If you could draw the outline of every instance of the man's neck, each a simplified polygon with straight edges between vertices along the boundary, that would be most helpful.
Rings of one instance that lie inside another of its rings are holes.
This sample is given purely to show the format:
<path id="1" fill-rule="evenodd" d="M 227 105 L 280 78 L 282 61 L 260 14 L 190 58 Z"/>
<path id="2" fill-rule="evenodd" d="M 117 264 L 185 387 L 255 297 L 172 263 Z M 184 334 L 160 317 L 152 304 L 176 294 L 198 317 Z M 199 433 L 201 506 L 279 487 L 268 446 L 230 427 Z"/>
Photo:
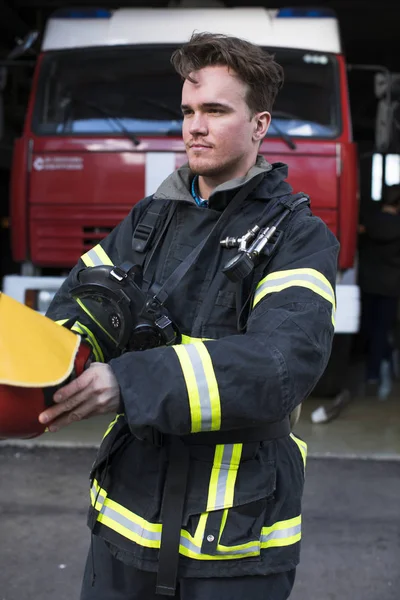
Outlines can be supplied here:
<path id="1" fill-rule="evenodd" d="M 240 168 L 223 173 L 214 176 L 206 177 L 208 176 L 199 175 L 198 182 L 198 189 L 200 197 L 206 200 L 208 200 L 211 194 L 212 194 L 216 187 L 230 180 L 245 176 L 251 168 L 255 165 L 256 159 L 251 160 L 253 161 L 248 161 L 248 163 Z"/>

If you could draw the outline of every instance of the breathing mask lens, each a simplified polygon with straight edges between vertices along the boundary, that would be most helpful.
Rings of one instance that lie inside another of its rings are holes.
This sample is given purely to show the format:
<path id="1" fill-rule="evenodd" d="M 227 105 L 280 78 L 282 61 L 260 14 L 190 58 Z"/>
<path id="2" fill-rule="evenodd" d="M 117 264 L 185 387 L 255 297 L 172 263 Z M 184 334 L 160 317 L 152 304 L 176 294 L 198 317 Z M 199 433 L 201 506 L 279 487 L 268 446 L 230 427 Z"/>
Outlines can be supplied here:
<path id="1" fill-rule="evenodd" d="M 126 315 L 121 304 L 111 297 L 100 294 L 81 294 L 75 298 L 77 302 L 85 312 L 96 324 L 112 341 L 118 347 L 122 347 L 125 343 L 126 333 L 126 329 L 130 324 L 130 318 L 128 324 L 126 321 Z"/>

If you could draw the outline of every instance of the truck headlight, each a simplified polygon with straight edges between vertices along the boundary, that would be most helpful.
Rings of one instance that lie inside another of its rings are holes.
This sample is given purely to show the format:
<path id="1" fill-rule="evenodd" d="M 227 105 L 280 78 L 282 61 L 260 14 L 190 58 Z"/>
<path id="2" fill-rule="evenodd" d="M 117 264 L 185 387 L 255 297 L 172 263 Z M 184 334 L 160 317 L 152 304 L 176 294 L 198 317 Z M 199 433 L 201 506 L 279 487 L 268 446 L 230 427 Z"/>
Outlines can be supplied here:
<path id="1" fill-rule="evenodd" d="M 56 289 L 52 290 L 27 289 L 25 293 L 25 304 L 29 307 L 45 315 L 57 291 Z"/>

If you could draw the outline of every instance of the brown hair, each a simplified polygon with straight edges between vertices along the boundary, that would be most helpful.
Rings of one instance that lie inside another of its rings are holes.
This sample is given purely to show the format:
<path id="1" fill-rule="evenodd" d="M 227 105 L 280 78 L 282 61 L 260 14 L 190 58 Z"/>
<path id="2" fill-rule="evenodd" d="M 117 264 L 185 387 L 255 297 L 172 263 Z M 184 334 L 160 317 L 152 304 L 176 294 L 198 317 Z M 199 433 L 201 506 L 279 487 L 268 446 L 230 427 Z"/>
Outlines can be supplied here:
<path id="1" fill-rule="evenodd" d="M 187 79 L 193 83 L 197 83 L 189 74 L 206 67 L 223 65 L 234 71 L 240 80 L 247 84 L 246 100 L 252 114 L 266 110 L 270 112 L 277 94 L 283 83 L 283 68 L 275 61 L 273 56 L 258 46 L 239 38 L 205 32 L 207 33 L 193 33 L 190 40 L 172 54 L 171 62 L 176 71 L 183 79 Z"/>

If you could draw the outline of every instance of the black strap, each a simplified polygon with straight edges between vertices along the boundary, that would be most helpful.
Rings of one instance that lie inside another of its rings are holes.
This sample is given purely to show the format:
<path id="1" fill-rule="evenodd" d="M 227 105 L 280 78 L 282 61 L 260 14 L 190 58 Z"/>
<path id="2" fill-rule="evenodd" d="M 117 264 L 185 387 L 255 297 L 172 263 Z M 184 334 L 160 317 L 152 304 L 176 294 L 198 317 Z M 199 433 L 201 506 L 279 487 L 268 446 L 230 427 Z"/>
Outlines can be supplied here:
<path id="1" fill-rule="evenodd" d="M 162 519 L 162 530 L 156 588 L 156 594 L 171 596 L 175 596 L 179 557 L 180 536 L 189 468 L 189 452 L 178 436 L 172 436 L 169 448 L 169 463 L 165 482 L 163 502 L 161 513 Z"/>
<path id="2" fill-rule="evenodd" d="M 153 240 L 161 214 L 163 213 L 167 205 L 167 201 L 158 199 L 152 201 L 144 214 L 137 224 L 132 237 L 132 250 L 140 254 L 136 262 L 142 267 L 146 256 L 146 252 L 149 248 L 151 243 Z"/>
<path id="3" fill-rule="evenodd" d="M 227 206 L 214 226 L 208 236 L 201 241 L 198 245 L 175 270 L 167 279 L 162 286 L 152 289 L 155 293 L 153 299 L 154 302 L 159 305 L 164 305 L 170 295 L 175 289 L 186 274 L 195 263 L 209 240 L 218 234 L 225 222 L 243 202 L 248 196 L 261 182 L 265 178 L 263 173 L 252 178 L 249 183 L 243 185 Z"/>
<path id="4" fill-rule="evenodd" d="M 161 243 L 178 207 L 178 202 L 171 202 L 168 212 L 163 225 L 159 233 L 154 241 L 153 246 L 150 253 L 147 254 L 143 264 L 143 278 L 142 291 L 147 292 L 153 283 L 154 276 L 156 272 L 158 261 L 156 260 L 158 256 L 158 251 Z"/>
<path id="5" fill-rule="evenodd" d="M 281 421 L 270 423 L 254 428 L 226 431 L 203 432 L 182 436 L 163 436 L 164 443 L 169 442 L 169 463 L 167 472 L 161 513 L 162 519 L 162 532 L 157 581 L 156 593 L 162 595 L 175 596 L 177 574 L 178 570 L 180 537 L 190 460 L 188 445 L 208 445 L 242 443 L 259 442 L 285 437 L 290 434 L 290 421 L 288 416 Z"/>
<path id="6" fill-rule="evenodd" d="M 289 415 L 279 422 L 266 423 L 258 427 L 253 428 L 223 431 L 204 432 L 181 436 L 181 440 L 187 445 L 208 445 L 246 443 L 268 441 L 287 436 L 291 433 Z"/>

